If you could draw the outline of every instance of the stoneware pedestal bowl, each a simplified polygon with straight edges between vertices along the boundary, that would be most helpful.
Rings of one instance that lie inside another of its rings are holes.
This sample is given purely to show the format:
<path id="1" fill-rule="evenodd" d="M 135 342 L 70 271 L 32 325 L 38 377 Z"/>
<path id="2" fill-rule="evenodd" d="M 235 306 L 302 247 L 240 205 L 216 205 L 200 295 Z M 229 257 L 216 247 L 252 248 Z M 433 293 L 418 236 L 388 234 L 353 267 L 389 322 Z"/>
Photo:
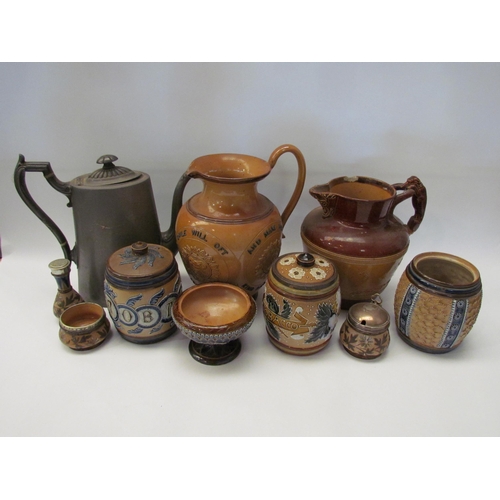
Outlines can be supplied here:
<path id="1" fill-rule="evenodd" d="M 102 307 L 95 303 L 86 302 L 72 305 L 62 313 L 59 319 L 59 337 L 62 343 L 74 350 L 83 351 L 93 349 L 105 341 L 108 335 L 110 328 L 110 324 Z"/>
<path id="2" fill-rule="evenodd" d="M 256 311 L 255 301 L 243 289 L 231 284 L 214 282 L 196 285 L 184 291 L 175 303 L 173 309 L 173 319 L 180 331 L 191 340 L 189 350 L 192 357 L 201 363 L 211 365 L 221 365 L 231 361 L 237 357 L 241 349 L 240 336 L 249 329 L 255 317 Z"/>

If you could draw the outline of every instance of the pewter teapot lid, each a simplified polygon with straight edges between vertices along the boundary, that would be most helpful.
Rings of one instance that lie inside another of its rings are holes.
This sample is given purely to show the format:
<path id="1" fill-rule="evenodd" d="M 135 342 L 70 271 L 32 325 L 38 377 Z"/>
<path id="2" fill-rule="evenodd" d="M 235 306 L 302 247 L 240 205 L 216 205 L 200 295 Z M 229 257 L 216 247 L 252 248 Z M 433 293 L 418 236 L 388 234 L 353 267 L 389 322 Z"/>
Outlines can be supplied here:
<path id="1" fill-rule="evenodd" d="M 128 168 L 120 166 L 117 166 L 113 163 L 119 159 L 114 155 L 107 154 L 99 157 L 96 163 L 104 165 L 90 174 L 87 174 L 77 177 L 74 182 L 80 186 L 102 186 L 122 183 L 130 181 L 140 177 L 141 172 L 136 172 Z"/>

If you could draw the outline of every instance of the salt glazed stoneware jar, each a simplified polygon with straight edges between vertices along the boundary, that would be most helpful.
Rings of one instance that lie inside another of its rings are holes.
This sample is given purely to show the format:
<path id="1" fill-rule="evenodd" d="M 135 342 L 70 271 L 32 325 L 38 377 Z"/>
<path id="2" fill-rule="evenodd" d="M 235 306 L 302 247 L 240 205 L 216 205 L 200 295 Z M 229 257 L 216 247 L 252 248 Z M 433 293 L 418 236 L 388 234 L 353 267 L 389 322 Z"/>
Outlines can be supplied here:
<path id="1" fill-rule="evenodd" d="M 340 293 L 338 273 L 332 263 L 319 255 L 304 253 L 289 253 L 278 258 L 272 266 L 265 284 L 263 296 L 263 308 L 268 336 L 272 344 L 286 353 L 298 355 L 306 355 L 315 353 L 326 347 L 332 336 L 338 317 L 340 306 Z"/>
<path id="2" fill-rule="evenodd" d="M 115 252 L 109 257 L 105 273 L 104 290 L 109 313 L 120 335 L 128 341 L 140 344 L 148 344 L 160 341 L 166 338 L 177 330 L 172 318 L 172 310 L 173 304 L 181 292 L 182 286 L 177 264 L 171 251 L 162 246 L 141 242 L 137 242 Z"/>
<path id="3" fill-rule="evenodd" d="M 342 292 L 342 308 L 347 309 L 356 302 L 369 302 L 374 293 L 382 293 L 409 247 L 409 235 L 417 230 L 424 216 L 426 205 L 426 189 L 417 177 L 411 177 L 403 184 L 391 184 L 367 177 L 356 176 L 354 177 L 339 177 L 326 184 L 316 186 L 310 189 L 310 194 L 318 200 L 321 206 L 310 212 L 304 219 L 301 230 L 301 235 L 305 251 L 316 253 L 332 261 L 339 272 Z M 411 197 L 415 212 L 406 225 L 393 214 L 396 206 Z"/>
<path id="4" fill-rule="evenodd" d="M 410 263 L 401 277 L 395 293 L 394 308 L 398 334 L 406 343 L 420 350 L 430 353 L 447 353 L 460 345 L 476 321 L 482 301 L 482 285 L 479 272 L 476 267 L 466 260 L 450 254 L 438 252 L 429 252 L 417 255 Z"/>
<path id="5" fill-rule="evenodd" d="M 282 145 L 273 151 L 268 161 L 252 156 L 237 154 L 212 154 L 195 159 L 179 181 L 174 194 L 172 209 L 172 224 L 169 238 L 175 236 L 175 241 L 187 272 L 195 284 L 210 282 L 226 282 L 239 286 L 254 296 L 264 282 L 271 265 L 280 252 L 283 228 L 301 194 L 305 180 L 306 170 L 305 160 L 297 147 L 290 145 Z M 257 183 L 269 175 L 280 157 L 286 153 L 294 154 L 298 165 L 298 175 L 294 191 L 289 202 L 281 214 L 272 202 L 257 191 Z M 203 181 L 203 190 L 182 204 L 182 197 L 185 186 L 190 179 L 199 179 Z"/>

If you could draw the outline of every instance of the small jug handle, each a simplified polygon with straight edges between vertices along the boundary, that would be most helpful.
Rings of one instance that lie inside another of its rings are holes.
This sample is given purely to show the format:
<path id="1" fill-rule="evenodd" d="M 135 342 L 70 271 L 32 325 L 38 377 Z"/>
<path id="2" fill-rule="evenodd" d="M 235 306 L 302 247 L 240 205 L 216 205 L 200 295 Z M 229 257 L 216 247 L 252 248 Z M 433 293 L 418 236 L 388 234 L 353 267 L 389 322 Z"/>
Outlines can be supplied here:
<path id="1" fill-rule="evenodd" d="M 424 217 L 426 207 L 427 199 L 426 189 L 418 177 L 414 176 L 408 178 L 406 182 L 401 184 L 393 184 L 393 187 L 397 190 L 403 190 L 403 193 L 396 196 L 394 203 L 392 207 L 392 213 L 397 205 L 408 198 L 412 197 L 412 202 L 415 212 L 413 216 L 411 216 L 406 225 L 410 234 L 414 233 L 419 227 Z"/>
<path id="2" fill-rule="evenodd" d="M 298 175 L 296 185 L 291 197 L 281 216 L 283 227 L 294 209 L 301 195 L 304 186 L 306 174 L 306 165 L 305 160 L 300 150 L 296 147 L 287 143 L 277 148 L 272 152 L 268 161 L 272 170 L 281 155 L 288 152 L 292 153 L 296 158 L 298 165 Z"/>
<path id="3" fill-rule="evenodd" d="M 26 172 L 41 172 L 47 181 L 53 188 L 67 196 L 69 201 L 68 206 L 71 207 L 71 186 L 67 183 L 60 181 L 55 175 L 49 162 L 26 162 L 24 156 L 20 154 L 14 173 L 14 183 L 17 191 L 23 201 L 30 209 L 49 229 L 54 235 L 61 246 L 65 258 L 71 261 L 72 259 L 70 248 L 66 238 L 60 229 L 54 222 L 39 206 L 34 200 L 29 192 L 26 184 L 25 175 Z"/>

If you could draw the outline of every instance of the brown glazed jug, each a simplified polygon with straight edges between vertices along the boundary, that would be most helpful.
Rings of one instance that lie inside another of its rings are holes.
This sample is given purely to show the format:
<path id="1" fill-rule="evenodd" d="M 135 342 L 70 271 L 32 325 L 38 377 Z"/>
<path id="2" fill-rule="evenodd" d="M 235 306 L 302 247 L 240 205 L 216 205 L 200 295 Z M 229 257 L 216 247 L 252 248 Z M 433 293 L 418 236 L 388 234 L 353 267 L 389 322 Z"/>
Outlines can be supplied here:
<path id="1" fill-rule="evenodd" d="M 369 302 L 374 293 L 382 293 L 409 247 L 409 235 L 417 230 L 424 216 L 427 198 L 425 188 L 417 177 L 410 177 L 405 183 L 391 185 L 385 182 L 367 177 L 356 176 L 335 178 L 326 184 L 315 186 L 310 189 L 310 194 L 318 200 L 321 206 L 313 210 L 305 217 L 301 229 L 301 235 L 305 251 L 318 254 L 332 261 L 339 272 L 342 297 L 342 308 L 346 309 L 358 302 Z M 392 213 L 396 206 L 411 197 L 415 212 L 406 225 Z"/>
<path id="2" fill-rule="evenodd" d="M 258 289 L 263 285 L 270 267 L 280 252 L 283 227 L 299 199 L 305 182 L 306 168 L 305 161 L 299 149 L 291 145 L 282 145 L 273 151 L 268 161 L 251 156 L 238 154 L 216 154 L 204 156 L 194 160 L 178 182 L 173 199 L 171 233 L 175 222 L 175 241 L 187 272 L 195 284 L 210 282 L 224 282 L 239 286 L 251 294 L 256 294 Z M 281 155 L 288 152 L 294 155 L 298 164 L 298 178 L 291 198 L 282 215 L 270 200 L 257 191 L 257 183 L 268 176 Z M 182 205 L 182 197 L 185 185 L 192 177 L 203 180 L 203 190 Z"/>

